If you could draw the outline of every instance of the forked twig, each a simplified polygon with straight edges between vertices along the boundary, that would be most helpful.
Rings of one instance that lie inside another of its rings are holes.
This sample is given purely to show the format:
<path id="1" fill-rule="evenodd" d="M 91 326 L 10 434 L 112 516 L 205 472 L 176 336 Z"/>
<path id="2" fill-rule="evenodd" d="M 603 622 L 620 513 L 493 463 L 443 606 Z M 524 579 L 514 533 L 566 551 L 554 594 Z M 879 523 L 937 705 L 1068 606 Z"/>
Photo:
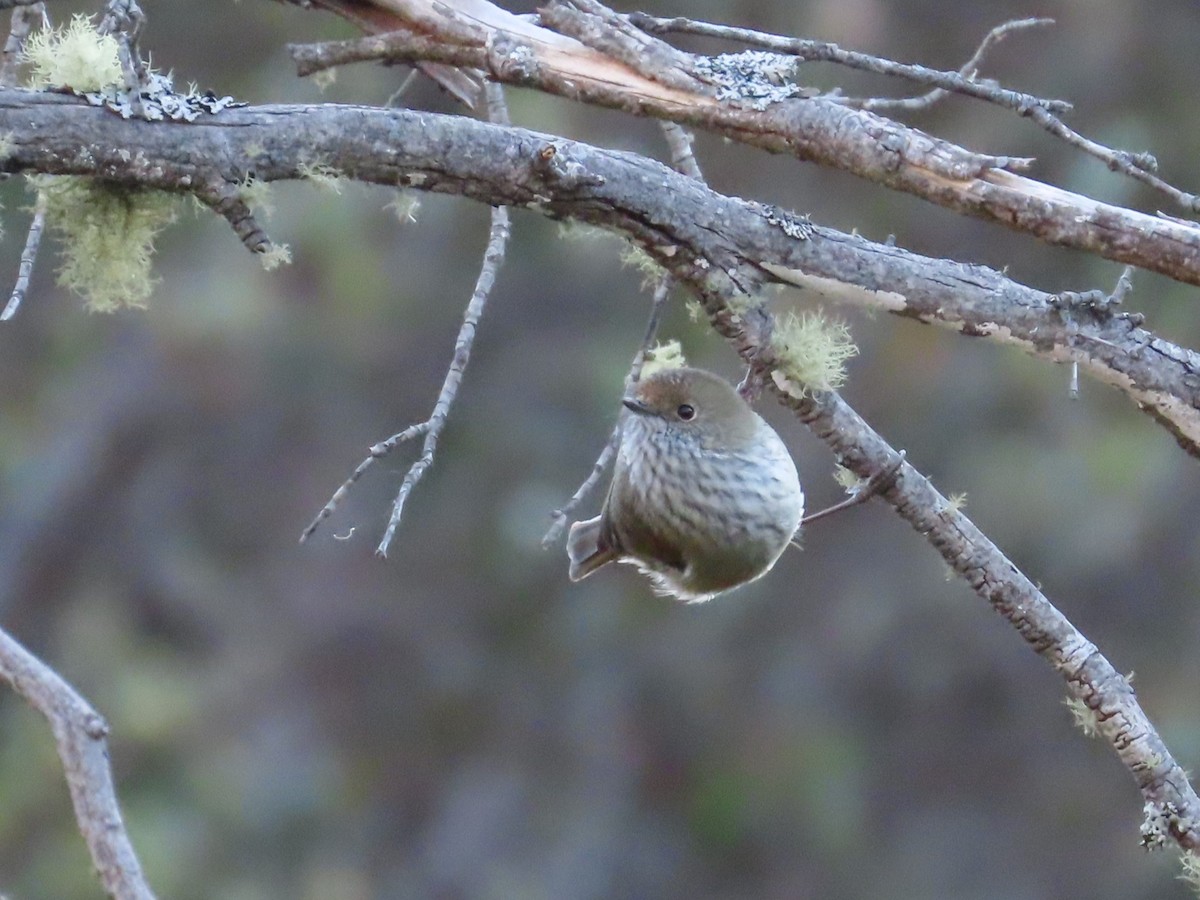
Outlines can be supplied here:
<path id="1" fill-rule="evenodd" d="M 860 70 L 903 79 L 994 103 L 1018 111 L 1035 105 L 1059 113 L 1068 111 L 1073 107 L 1066 101 L 1042 98 L 1029 94 L 980 83 L 966 78 L 959 72 L 936 70 L 917 64 L 901 63 L 864 53 L 845 50 L 834 43 L 796 38 L 732 26 L 728 26 L 680 17 L 656 17 L 641 13 L 630 14 L 632 23 L 652 34 L 685 33 L 727 40 L 797 57 L 807 62 L 829 62 Z M 1040 23 L 1046 20 L 1022 20 Z"/>
<path id="2" fill-rule="evenodd" d="M 430 429 L 429 420 L 412 426 L 371 447 L 368 455 L 334 493 L 326 504 L 307 527 L 301 535 L 300 542 L 304 543 L 317 529 L 321 523 L 332 514 L 353 485 L 358 481 L 375 460 L 385 457 L 400 445 L 423 435 Z"/>
<path id="3" fill-rule="evenodd" d="M 1048 18 L 1028 18 L 1005 22 L 995 27 L 986 35 L 968 61 L 958 70 L 958 74 L 969 82 L 974 82 L 980 65 L 990 49 L 1011 33 L 1016 31 L 1053 25 L 1055 20 Z M 914 111 L 927 109 L 951 93 L 948 88 L 937 87 L 918 97 L 892 99 L 888 98 L 867 98 L 857 102 L 847 99 L 847 103 L 871 111 Z"/>
<path id="4" fill-rule="evenodd" d="M 899 63 L 863 53 L 844 50 L 836 44 L 797 38 L 694 20 L 683 17 L 663 18 L 634 12 L 629 18 L 632 23 L 652 34 L 685 33 L 730 40 L 815 62 L 830 62 L 865 71 L 901 78 L 994 103 L 1029 118 L 1049 133 L 1104 163 L 1109 169 L 1144 183 L 1186 209 L 1200 212 L 1200 197 L 1178 189 L 1156 175 L 1157 162 L 1153 155 L 1113 149 L 1086 138 L 1066 125 L 1058 116 L 1072 108 L 1068 102 L 1042 98 L 973 80 L 962 73 L 934 70 L 920 65 Z M 863 100 L 847 100 L 847 105 L 862 106 Z M 1017 23 L 1006 23 L 1002 28 L 1010 29 Z"/>
<path id="5" fill-rule="evenodd" d="M 468 363 L 477 327 L 494 282 L 495 275 L 503 261 L 510 232 L 509 218 L 505 207 L 495 207 L 492 211 L 492 220 L 489 241 L 475 289 L 468 304 L 456 342 L 452 361 L 427 424 L 421 455 L 411 466 L 398 491 L 384 535 L 376 550 L 377 556 L 386 556 L 389 545 L 402 517 L 404 504 L 409 494 L 433 463 L 439 439 Z"/>
<path id="6" fill-rule="evenodd" d="M 496 275 L 504 260 L 510 231 L 510 222 L 506 207 L 498 206 L 492 209 L 490 236 L 477 281 L 456 340 L 453 357 L 429 418 L 372 447 L 369 455 L 339 488 L 301 535 L 301 542 L 305 541 L 334 510 L 339 502 L 375 459 L 381 458 L 403 443 L 420 436 L 424 438 L 421 455 L 410 467 L 397 493 L 385 532 L 376 550 L 376 555 L 385 556 L 402 517 L 405 500 L 434 461 L 439 439 L 467 367 L 478 325 L 494 284 Z M 502 87 L 489 82 L 487 90 L 489 120 L 498 124 L 508 124 L 509 120 Z"/>

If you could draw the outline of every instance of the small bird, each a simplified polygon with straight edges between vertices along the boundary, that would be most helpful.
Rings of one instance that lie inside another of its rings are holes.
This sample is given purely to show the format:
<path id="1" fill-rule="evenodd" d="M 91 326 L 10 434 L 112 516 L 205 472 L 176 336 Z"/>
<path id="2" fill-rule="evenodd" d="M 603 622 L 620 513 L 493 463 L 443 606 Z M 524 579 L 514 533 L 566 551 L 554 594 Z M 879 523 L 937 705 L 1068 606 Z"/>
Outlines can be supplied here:
<path id="1" fill-rule="evenodd" d="M 804 498 L 795 465 L 780 437 L 745 401 L 727 381 L 704 370 L 682 367 L 661 370 L 641 380 L 622 402 L 629 412 L 623 425 L 612 481 L 600 516 L 573 524 L 568 536 L 569 577 L 576 582 L 612 561 L 634 564 L 651 577 L 658 592 L 696 603 L 760 578 L 771 569 L 797 531 L 802 518 Z"/>

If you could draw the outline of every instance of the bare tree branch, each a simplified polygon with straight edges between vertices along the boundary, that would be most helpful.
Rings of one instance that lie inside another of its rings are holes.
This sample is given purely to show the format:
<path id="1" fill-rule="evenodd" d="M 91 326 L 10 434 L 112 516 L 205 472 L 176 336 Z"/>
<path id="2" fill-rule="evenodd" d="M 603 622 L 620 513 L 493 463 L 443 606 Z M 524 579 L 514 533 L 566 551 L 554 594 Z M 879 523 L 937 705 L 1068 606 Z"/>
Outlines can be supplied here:
<path id="1" fill-rule="evenodd" d="M 948 565 L 1017 630 L 1023 639 L 1062 675 L 1071 694 L 1096 714 L 1097 727 L 1134 778 L 1145 802 L 1142 841 L 1148 847 L 1160 847 L 1169 836 L 1186 850 L 1200 850 L 1200 799 L 1137 701 L 1131 685 L 1003 553 L 834 392 L 808 392 L 792 384 L 782 374 L 770 341 L 772 317 L 762 306 L 742 314 L 730 308 L 729 301 L 744 303 L 739 285 L 724 272 L 697 269 L 686 259 L 659 257 L 663 264 L 700 297 L 713 325 L 765 381 L 782 404 L 790 408 L 833 451 L 840 464 L 864 479 L 880 479 L 894 467 L 899 473 L 882 492 L 883 498 L 937 550 Z"/>
<path id="2" fill-rule="evenodd" d="M 986 268 L 930 259 L 819 227 L 783 210 L 726 197 L 647 159 L 505 126 L 403 111 L 329 107 L 270 107 L 227 111 L 189 125 L 126 121 L 67 97 L 6 91 L 0 93 L 0 132 L 11 133 L 12 150 L 0 164 L 4 171 L 91 175 L 122 183 L 205 195 L 216 208 L 229 199 L 211 186 L 232 183 L 235 173 L 253 171 L 265 181 L 301 177 L 307 160 L 319 156 L 353 179 L 462 195 L 500 207 L 519 204 L 551 217 L 569 217 L 622 232 L 701 299 L 714 328 L 743 356 L 752 373 L 828 445 L 843 466 L 867 480 L 898 470 L 881 496 L 1065 678 L 1070 693 L 1096 714 L 1099 729 L 1136 780 L 1147 810 L 1144 839 L 1153 846 L 1171 837 L 1186 849 L 1200 849 L 1200 800 L 1140 707 L 1129 684 L 1006 557 L 834 392 L 806 392 L 783 376 L 772 345 L 773 318 L 765 308 L 746 302 L 765 281 L 776 280 L 1019 345 L 1044 358 L 1076 361 L 1150 409 L 1192 453 L 1200 455 L 1200 358 L 1141 329 L 1138 318 L 1032 290 Z M 757 146 L 845 167 L 879 181 L 987 217 L 1000 218 L 1005 188 L 1027 216 L 1012 216 L 1027 231 L 1161 270 L 1183 281 L 1200 284 L 1200 228 L 1108 207 L 998 170 L 1014 161 L 972 153 L 881 119 L 825 101 L 781 102 L 760 110 L 663 85 L 582 45 L 519 20 L 462 22 L 436 2 L 394 0 L 389 4 L 436 38 L 408 34 L 373 40 L 392 58 L 478 67 L 502 80 L 713 129 Z M 408 492 L 430 464 L 470 353 L 472 339 L 506 245 L 508 222 L 501 207 L 494 216 L 489 247 L 441 390 L 429 420 L 396 437 L 424 435 L 423 453 L 403 481 L 380 552 L 385 552 Z M 102 722 L 82 703 L 64 761 L 70 774 L 104 759 Z M 0 673 L 37 706 L 43 703 L 38 672 L 20 646 L 0 635 Z M 322 65 L 363 53 L 364 41 L 310 51 Z M 106 835 L 123 835 L 114 801 L 100 800 Z M 59 734 L 59 685 L 51 672 L 47 713 Z M 114 896 L 146 897 L 134 883 L 112 889 Z M 128 877 L 130 848 L 120 846 L 117 869 Z M 88 769 L 89 790 L 112 779 Z M 93 821 L 93 810 L 76 803 L 81 821 Z"/>
<path id="3" fill-rule="evenodd" d="M 17 281 L 8 301 L 0 313 L 0 322 L 9 320 L 15 315 L 27 293 L 41 243 L 47 212 L 47 207 L 44 197 L 39 193 L 35 203 L 34 214 L 27 233 L 26 241 L 20 256 Z"/>
<path id="4" fill-rule="evenodd" d="M 957 72 L 939 71 L 915 64 L 900 63 L 863 53 L 845 50 L 833 43 L 781 36 L 749 29 L 704 22 L 683 17 L 659 17 L 634 12 L 627 17 L 635 25 L 652 34 L 685 33 L 731 41 L 797 57 L 803 61 L 836 63 L 850 68 L 904 79 L 913 83 L 931 86 L 942 93 L 956 93 L 983 100 L 1017 111 L 1033 106 L 1039 106 L 1058 113 L 1070 111 L 1072 105 L 1065 101 L 1047 99 L 974 81 L 968 73 L 975 68 L 992 44 L 1013 30 L 1052 24 L 1050 19 L 1022 19 L 1002 24 L 991 31 L 965 66 Z"/>
<path id="5" fill-rule="evenodd" d="M 44 4 L 39 1 L 16 7 L 12 14 L 9 34 L 0 57 L 0 86 L 11 87 L 17 83 L 18 64 L 28 36 L 37 20 L 47 25 L 49 20 Z M 29 283 L 33 273 L 44 229 L 47 210 L 43 197 L 39 192 L 34 211 L 19 262 L 18 277 L 9 299 L 0 313 L 0 322 L 9 320 L 16 314 L 28 290 Z"/>
<path id="6" fill-rule="evenodd" d="M 399 445 L 417 437 L 424 437 L 421 455 L 410 467 L 398 491 L 385 532 L 376 550 L 377 555 L 384 557 L 402 517 L 405 500 L 433 462 L 440 437 L 467 366 L 479 322 L 493 286 L 496 274 L 503 262 L 510 231 L 509 215 L 504 205 L 493 208 L 489 240 L 474 291 L 466 309 L 449 368 L 429 419 L 406 430 L 372 447 L 370 453 L 339 488 L 301 535 L 300 542 L 307 540 L 323 520 L 333 512 L 339 502 L 375 459 L 384 457 Z M 489 117 L 495 123 L 507 125 L 509 121 L 501 86 L 490 82 L 486 87 Z"/>
<path id="7" fill-rule="evenodd" d="M 716 132 L 755 147 L 844 170 L 889 187 L 913 194 L 947 208 L 1031 234 L 1050 244 L 1073 247 L 1200 286 L 1200 227 L 1173 219 L 1140 214 L 1110 206 L 1005 170 L 1027 166 L 1030 161 L 975 153 L 863 110 L 850 109 L 831 98 L 778 101 L 762 109 L 664 85 L 577 41 L 536 26 L 483 2 L 488 20 L 474 20 L 487 30 L 487 40 L 439 30 L 438 3 L 410 0 L 387 4 L 398 27 L 415 7 L 430 12 L 421 19 L 425 34 L 403 31 L 357 40 L 291 47 L 301 75 L 358 60 L 381 59 L 404 62 L 427 60 L 484 70 L 496 80 L 635 114 L 649 115 Z M 1144 173 L 1134 155 L 1128 162 Z"/>
<path id="8" fill-rule="evenodd" d="M 104 719 L 63 679 L 4 631 L 0 629 L 0 676 L 50 723 L 64 770 L 77 821 L 104 889 L 114 900 L 153 900 L 154 896 L 146 881 L 122 819 L 114 788 L 107 744 L 108 726 Z"/>
<path id="9" fill-rule="evenodd" d="M 47 21 L 47 14 L 42 0 L 33 0 L 32 2 L 21 4 L 14 9 L 11 19 L 9 34 L 0 56 L 0 85 L 7 87 L 15 86 L 17 82 L 17 67 L 26 40 L 34 25 L 39 21 Z"/>
<path id="10" fill-rule="evenodd" d="M 979 67 L 988 52 L 1003 39 L 1014 32 L 1053 25 L 1055 20 L 1046 18 L 1029 18 L 1009 21 L 995 27 L 986 35 L 970 58 L 957 72 L 967 83 L 978 84 L 976 78 Z M 926 109 L 948 96 L 959 91 L 941 87 L 935 87 L 930 91 L 918 97 L 893 99 L 867 98 L 857 102 L 860 107 L 873 111 L 916 111 Z M 1055 111 L 1064 113 L 1070 110 L 1070 105 L 1061 101 L 1040 100 L 1040 104 Z M 988 82 L 987 87 L 998 90 L 1003 90 Z M 854 100 L 847 98 L 843 102 L 855 104 Z"/>
<path id="11" fill-rule="evenodd" d="M 675 31 L 737 40 L 777 52 L 794 55 L 806 61 L 833 62 L 850 67 L 934 85 L 940 89 L 983 99 L 1014 110 L 1032 120 L 1050 133 L 1103 162 L 1111 169 L 1146 184 L 1183 208 L 1195 212 L 1200 211 L 1200 197 L 1180 190 L 1156 175 L 1157 164 L 1152 155 L 1112 149 L 1084 137 L 1064 124 L 1057 114 L 1070 110 L 1070 104 L 1037 98 L 974 81 L 963 73 L 940 72 L 920 66 L 896 63 L 866 54 L 843 50 L 835 44 L 787 37 L 678 18 L 666 19 L 635 15 L 632 21 L 657 33 Z M 1050 20 L 1029 19 L 1000 26 L 1004 30 L 1046 23 Z M 849 101 L 852 105 L 866 109 L 884 108 L 880 101 Z"/>
<path id="12" fill-rule="evenodd" d="M 560 539 L 572 515 L 595 488 L 610 464 L 619 444 L 622 424 L 618 421 L 613 427 L 605 444 L 584 481 L 564 505 L 552 513 L 552 524 L 540 542 L 543 548 L 549 548 Z M 652 297 L 650 314 L 642 341 L 635 354 L 625 380 L 626 393 L 639 381 L 646 358 L 655 340 L 663 306 L 674 284 L 673 277 L 665 273 L 659 280 Z"/>
<path id="13" fill-rule="evenodd" d="M 452 361 L 429 419 L 421 454 L 408 471 L 397 494 L 385 532 L 376 550 L 376 555 L 385 556 L 401 519 L 406 498 L 433 463 L 439 440 L 468 364 L 479 321 L 492 290 L 497 272 L 503 263 L 510 233 L 510 222 L 507 207 L 497 206 L 492 209 L 489 240 L 474 290 L 465 312 L 462 325 L 456 340 Z M 509 125 L 509 119 L 502 88 L 493 82 L 486 85 L 489 118 L 494 124 Z"/>
<path id="14" fill-rule="evenodd" d="M 167 128 L 119 117 L 63 95 L 0 90 L 0 129 L 11 133 L 13 148 L 0 170 L 96 175 L 125 183 L 187 192 L 232 172 L 254 171 L 262 181 L 303 178 L 306 159 L 323 158 L 349 178 L 375 183 L 466 195 L 490 204 L 519 206 L 620 231 L 652 250 L 672 246 L 703 264 L 733 271 L 749 291 L 761 280 L 795 285 L 844 303 L 867 306 L 1003 343 L 1057 363 L 1077 360 L 1085 373 L 1119 389 L 1164 426 L 1190 454 L 1200 456 L 1200 356 L 1139 327 L 1141 317 L 1061 304 L 1054 295 L 1022 285 L 991 269 L 932 258 L 821 227 L 777 208 L 724 196 L 643 157 L 516 129 L 431 113 L 332 106 L 237 108 Z M 1159 255 L 1172 240 L 1147 237 L 1148 251 Z M 1087 217 L 1089 207 L 1076 205 L 1063 215 Z M 1114 219 L 1141 215 L 1110 207 Z"/>

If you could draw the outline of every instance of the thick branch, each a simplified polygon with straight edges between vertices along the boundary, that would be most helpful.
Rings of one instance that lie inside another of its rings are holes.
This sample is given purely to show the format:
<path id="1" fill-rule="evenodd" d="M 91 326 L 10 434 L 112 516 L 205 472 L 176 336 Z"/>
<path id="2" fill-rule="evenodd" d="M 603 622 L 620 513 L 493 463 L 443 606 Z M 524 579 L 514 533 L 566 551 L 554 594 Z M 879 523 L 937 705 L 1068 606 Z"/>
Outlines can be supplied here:
<path id="1" fill-rule="evenodd" d="M 0 678 L 6 681 L 40 713 L 50 724 L 64 769 L 76 817 L 100 879 L 107 893 L 118 900 L 153 900 L 154 895 L 145 880 L 122 819 L 114 788 L 107 746 L 108 726 L 102 717 L 64 680 L 4 631 L 0 629 Z"/>
<path id="2" fill-rule="evenodd" d="M 1071 694 L 1095 714 L 1097 731 L 1104 736 L 1135 780 L 1145 802 L 1144 844 L 1159 847 L 1167 834 L 1187 850 L 1200 850 L 1200 799 L 1139 704 L 1131 685 L 1010 560 L 969 520 L 834 392 L 805 393 L 783 377 L 769 337 L 773 326 L 770 314 L 760 307 L 741 314 L 730 307 L 730 300 L 740 307 L 745 303 L 737 283 L 722 271 L 696 267 L 684 257 L 661 258 L 668 269 L 702 300 L 711 322 L 773 391 L 836 455 L 839 463 L 863 479 L 876 478 L 894 468 L 900 473 L 880 495 L 938 551 L 947 564 L 1016 629 L 1023 639 L 1064 677 Z"/>
<path id="3" fill-rule="evenodd" d="M 476 23 L 486 36 L 463 41 L 460 30 L 439 27 L 436 14 L 423 18 L 424 35 L 402 32 L 354 41 L 292 47 L 301 75 L 357 60 L 433 61 L 485 70 L 494 80 L 641 115 L 649 115 L 712 131 L 750 145 L 848 171 L 872 181 L 922 197 L 947 208 L 1023 231 L 1052 244 L 1073 247 L 1200 286 L 1200 227 L 1178 220 L 1141 214 L 1100 203 L 1004 170 L 1024 161 L 978 154 L 866 111 L 850 109 L 833 99 L 813 98 L 778 102 L 761 110 L 707 95 L 703 88 L 687 91 L 661 84 L 577 42 L 497 10 Z M 396 8 L 395 22 L 403 26 L 408 8 L 429 6 L 425 2 L 389 0 L 385 5 Z"/>
<path id="4" fill-rule="evenodd" d="M 302 177 L 305 163 L 317 157 L 352 179 L 465 195 L 490 204 L 530 207 L 550 216 L 574 218 L 624 233 L 660 253 L 671 247 L 736 274 L 747 289 L 762 279 L 801 285 L 842 301 L 855 302 L 1007 343 L 1056 362 L 1077 361 L 1086 373 L 1121 390 L 1166 427 L 1189 453 L 1200 456 L 1200 357 L 1138 327 L 1136 318 L 1062 307 L 1053 295 L 1019 284 L 990 269 L 926 257 L 824 228 L 816 228 L 782 210 L 724 196 L 652 160 L 518 129 L 420 112 L 332 106 L 279 106 L 228 110 L 190 124 L 129 121 L 62 95 L 0 91 L 0 132 L 10 134 L 13 152 L 2 162 L 3 170 L 92 175 L 171 190 L 194 191 L 216 181 L 240 181 L 248 172 L 265 181 Z"/>

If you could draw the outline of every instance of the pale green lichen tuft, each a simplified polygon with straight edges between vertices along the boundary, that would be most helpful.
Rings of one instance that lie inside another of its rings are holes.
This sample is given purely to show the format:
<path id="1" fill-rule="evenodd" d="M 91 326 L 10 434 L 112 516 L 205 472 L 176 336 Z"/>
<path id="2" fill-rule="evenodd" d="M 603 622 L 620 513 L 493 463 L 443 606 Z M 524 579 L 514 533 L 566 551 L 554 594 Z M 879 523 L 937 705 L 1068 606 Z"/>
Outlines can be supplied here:
<path id="1" fill-rule="evenodd" d="M 323 163 L 301 162 L 298 168 L 300 176 L 312 182 L 319 187 L 337 194 L 341 193 L 344 176 L 335 168 Z"/>
<path id="2" fill-rule="evenodd" d="M 848 493 L 854 493 L 862 487 L 864 481 L 851 470 L 843 466 L 836 466 L 834 473 L 834 480 Z"/>
<path id="3" fill-rule="evenodd" d="M 257 255 L 264 270 L 272 271 L 283 265 L 290 264 L 292 260 L 290 247 L 285 244 L 272 244 L 265 250 Z"/>
<path id="4" fill-rule="evenodd" d="M 237 191 L 239 198 L 249 207 L 252 212 L 265 218 L 270 218 L 274 211 L 274 202 L 272 194 L 272 187 L 269 183 L 256 178 L 252 175 L 247 175 L 242 181 L 238 182 Z"/>
<path id="5" fill-rule="evenodd" d="M 699 323 L 707 320 L 707 314 L 700 302 L 694 298 L 690 297 L 685 300 L 685 307 L 687 311 L 689 319 L 694 323 Z"/>
<path id="6" fill-rule="evenodd" d="M 1095 711 L 1088 707 L 1086 703 L 1078 698 L 1068 697 L 1063 701 L 1070 713 L 1074 724 L 1079 728 L 1086 737 L 1093 738 L 1099 734 L 1099 721 Z"/>
<path id="7" fill-rule="evenodd" d="M 763 308 L 763 299 L 758 295 L 740 293 L 736 293 L 726 299 L 726 305 L 733 314 L 737 317 L 744 317 L 751 311 Z"/>
<path id="8" fill-rule="evenodd" d="M 672 340 L 657 345 L 647 352 L 641 374 L 643 379 L 651 376 L 660 371 L 684 367 L 687 363 L 682 351 L 680 341 Z"/>
<path id="9" fill-rule="evenodd" d="M 663 275 L 663 270 L 657 261 L 638 245 L 626 241 L 619 258 L 622 266 L 632 268 L 644 275 L 643 287 L 647 286 Z"/>
<path id="10" fill-rule="evenodd" d="M 337 71 L 334 67 L 316 72 L 312 77 L 312 82 L 322 94 L 337 81 Z"/>
<path id="11" fill-rule="evenodd" d="M 771 339 L 772 346 L 780 364 L 772 374 L 774 381 L 781 390 L 798 397 L 815 390 L 835 390 L 846 381 L 845 363 L 858 352 L 851 339 L 848 327 L 844 322 L 829 319 L 819 312 L 799 314 L 789 313 L 779 320 Z"/>
<path id="12" fill-rule="evenodd" d="M 154 240 L 162 229 L 175 219 L 175 196 L 159 191 L 122 187 L 75 176 L 34 176 L 29 179 L 46 208 L 48 225 L 61 235 L 63 260 L 58 276 L 59 283 L 84 297 L 86 307 L 92 312 L 111 312 L 125 307 L 144 308 L 155 284 L 151 271 Z"/>
<path id="13" fill-rule="evenodd" d="M 602 239 L 617 239 L 613 233 L 574 219 L 564 219 L 559 222 L 557 229 L 559 239 L 574 242 L 584 242 Z"/>
<path id="14" fill-rule="evenodd" d="M 416 215 L 420 208 L 421 202 L 420 196 L 414 191 L 397 190 L 391 201 L 385 205 L 385 209 L 391 210 L 401 225 L 417 223 Z"/>
<path id="15" fill-rule="evenodd" d="M 79 92 L 93 92 L 123 81 L 118 44 L 114 36 L 100 34 L 88 16 L 76 15 L 64 28 L 41 30 L 28 39 L 22 57 L 31 67 L 29 85 L 34 88 L 66 87 Z"/>
<path id="16" fill-rule="evenodd" d="M 957 492 L 951 494 L 947 499 L 947 509 L 955 513 L 960 512 L 966 507 L 968 499 L 968 492 Z"/>

